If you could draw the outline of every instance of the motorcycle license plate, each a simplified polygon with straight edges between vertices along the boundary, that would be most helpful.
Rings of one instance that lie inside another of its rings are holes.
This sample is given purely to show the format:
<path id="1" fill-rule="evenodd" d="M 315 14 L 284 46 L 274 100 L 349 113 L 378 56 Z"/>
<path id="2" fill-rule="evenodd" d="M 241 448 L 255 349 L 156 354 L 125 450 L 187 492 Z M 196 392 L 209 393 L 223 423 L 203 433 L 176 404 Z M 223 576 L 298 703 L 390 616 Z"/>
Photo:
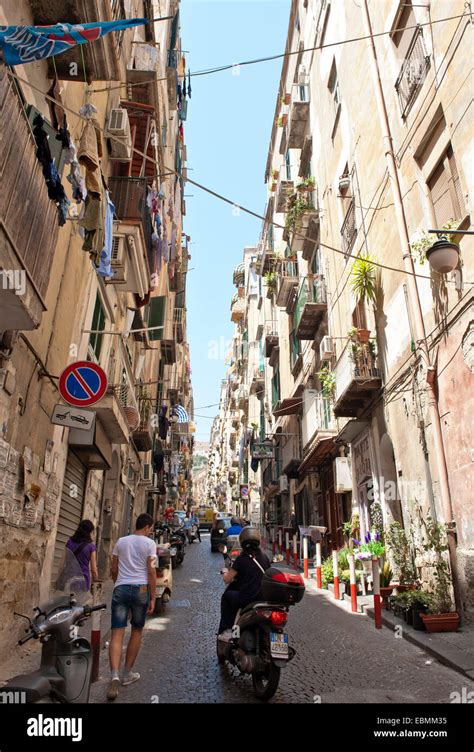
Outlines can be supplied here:
<path id="1" fill-rule="evenodd" d="M 276 633 L 270 632 L 270 650 L 272 658 L 283 659 L 288 659 L 289 655 L 288 635 L 280 633 Z"/>

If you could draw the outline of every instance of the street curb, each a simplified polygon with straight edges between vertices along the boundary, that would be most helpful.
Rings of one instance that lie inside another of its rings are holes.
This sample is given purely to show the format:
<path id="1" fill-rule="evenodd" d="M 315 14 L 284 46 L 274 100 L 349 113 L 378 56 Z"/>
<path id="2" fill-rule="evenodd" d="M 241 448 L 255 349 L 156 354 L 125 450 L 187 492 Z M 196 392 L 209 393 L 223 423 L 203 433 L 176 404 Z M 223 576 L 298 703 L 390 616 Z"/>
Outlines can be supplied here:
<path id="1" fill-rule="evenodd" d="M 402 628 L 402 634 L 403 638 L 420 648 L 443 664 L 474 681 L 474 667 L 470 662 L 466 662 L 466 659 L 461 652 L 455 648 L 445 647 L 433 647 L 428 641 L 431 637 L 426 633 L 421 632 L 418 634 L 410 632 L 407 628 Z M 382 623 L 394 631 L 397 626 L 407 627 L 405 622 L 401 620 L 397 623 L 391 620 L 387 615 L 382 612 Z M 370 618 L 374 619 L 374 611 L 373 607 L 363 606 L 363 612 L 367 614 Z"/>

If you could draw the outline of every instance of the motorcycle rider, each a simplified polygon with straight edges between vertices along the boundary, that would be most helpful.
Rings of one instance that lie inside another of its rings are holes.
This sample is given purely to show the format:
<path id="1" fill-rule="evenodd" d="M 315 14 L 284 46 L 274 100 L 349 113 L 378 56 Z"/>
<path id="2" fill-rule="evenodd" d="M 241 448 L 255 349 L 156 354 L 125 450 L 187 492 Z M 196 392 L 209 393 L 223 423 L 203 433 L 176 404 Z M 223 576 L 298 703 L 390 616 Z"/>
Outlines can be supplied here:
<path id="1" fill-rule="evenodd" d="M 227 531 L 227 535 L 229 536 L 240 535 L 241 530 L 242 532 L 242 527 L 241 522 L 239 518 L 235 516 L 234 515 L 231 519 L 231 526 Z"/>
<path id="2" fill-rule="evenodd" d="M 199 520 L 197 515 L 195 511 L 193 509 L 191 512 L 191 526 L 196 526 L 196 533 L 199 541 L 201 544 L 201 539 L 199 525 Z"/>
<path id="3" fill-rule="evenodd" d="M 270 560 L 260 548 L 261 538 L 260 533 L 256 527 L 244 527 L 239 536 L 242 552 L 235 560 L 230 569 L 223 569 L 223 580 L 228 586 L 221 599 L 221 615 L 218 639 L 225 641 L 232 639 L 232 628 L 238 610 L 248 604 L 263 599 L 261 591 L 261 582 L 263 574 L 271 565 Z"/>

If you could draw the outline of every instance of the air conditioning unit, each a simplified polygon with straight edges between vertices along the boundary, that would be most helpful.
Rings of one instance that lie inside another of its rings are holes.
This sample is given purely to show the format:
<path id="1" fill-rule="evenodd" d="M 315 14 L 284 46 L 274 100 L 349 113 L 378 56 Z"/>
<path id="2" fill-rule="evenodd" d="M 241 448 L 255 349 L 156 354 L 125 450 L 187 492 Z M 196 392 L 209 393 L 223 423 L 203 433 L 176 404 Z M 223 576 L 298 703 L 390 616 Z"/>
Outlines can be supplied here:
<path id="1" fill-rule="evenodd" d="M 132 157 L 132 143 L 130 125 L 127 109 L 121 108 L 117 108 L 110 111 L 106 135 L 111 138 L 111 153 L 110 158 L 114 160 L 125 161 L 131 161 Z"/>
<path id="2" fill-rule="evenodd" d="M 287 493 L 289 492 L 288 479 L 287 475 L 283 474 L 281 474 L 279 480 L 279 492 L 282 493 Z"/>
<path id="3" fill-rule="evenodd" d="M 325 361 L 331 360 L 332 355 L 334 354 L 332 337 L 328 336 L 323 336 L 320 346 L 320 360 Z"/>
<path id="4" fill-rule="evenodd" d="M 113 283 L 126 283 L 127 279 L 128 263 L 128 258 L 126 246 L 126 239 L 124 235 L 113 235 L 112 243 L 111 266 L 114 273 L 112 278 L 109 281 Z"/>

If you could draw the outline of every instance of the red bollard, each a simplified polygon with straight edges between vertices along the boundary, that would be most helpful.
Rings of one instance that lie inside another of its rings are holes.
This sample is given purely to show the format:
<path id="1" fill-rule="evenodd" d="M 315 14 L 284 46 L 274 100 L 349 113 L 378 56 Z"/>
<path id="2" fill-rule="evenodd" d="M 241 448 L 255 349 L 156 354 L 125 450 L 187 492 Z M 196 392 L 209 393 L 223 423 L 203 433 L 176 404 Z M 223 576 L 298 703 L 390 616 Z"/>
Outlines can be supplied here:
<path id="1" fill-rule="evenodd" d="M 298 563 L 297 542 L 297 536 L 295 533 L 293 536 L 293 565 L 295 569 L 298 569 Z"/>
<path id="2" fill-rule="evenodd" d="M 332 553 L 333 564 L 334 584 L 334 598 L 338 600 L 340 599 L 339 587 L 338 568 L 337 550 L 333 550 Z"/>
<path id="3" fill-rule="evenodd" d="M 348 559 L 350 574 L 350 588 L 351 604 L 351 608 L 352 612 L 357 612 L 357 588 L 356 581 L 355 560 L 353 555 L 349 555 Z"/>
<path id="4" fill-rule="evenodd" d="M 322 564 L 321 557 L 321 543 L 317 541 L 316 546 L 316 569 L 317 587 L 321 589 L 322 587 L 322 581 L 321 562 Z"/>
<path id="5" fill-rule="evenodd" d="M 374 557 L 372 560 L 373 588 L 374 600 L 374 608 L 375 626 L 378 630 L 382 628 L 382 614 L 381 609 L 380 586 L 379 559 Z"/>
<path id="6" fill-rule="evenodd" d="M 308 579 L 308 541 L 306 536 L 304 536 L 303 539 L 303 561 L 304 577 Z"/>
<path id="7" fill-rule="evenodd" d="M 290 563 L 290 550 L 289 537 L 289 533 L 285 531 L 285 543 L 286 557 L 286 561 L 289 566 Z"/>
<path id="8" fill-rule="evenodd" d="M 99 678 L 100 650 L 101 632 L 101 611 L 93 611 L 91 617 L 91 645 L 92 657 L 91 682 L 96 682 Z M 94 582 L 92 585 L 92 595 L 93 605 L 98 605 L 101 601 L 101 596 L 102 582 Z"/>
<path id="9" fill-rule="evenodd" d="M 282 537 L 282 531 L 280 528 L 278 531 L 278 551 L 281 556 L 283 550 Z"/>

